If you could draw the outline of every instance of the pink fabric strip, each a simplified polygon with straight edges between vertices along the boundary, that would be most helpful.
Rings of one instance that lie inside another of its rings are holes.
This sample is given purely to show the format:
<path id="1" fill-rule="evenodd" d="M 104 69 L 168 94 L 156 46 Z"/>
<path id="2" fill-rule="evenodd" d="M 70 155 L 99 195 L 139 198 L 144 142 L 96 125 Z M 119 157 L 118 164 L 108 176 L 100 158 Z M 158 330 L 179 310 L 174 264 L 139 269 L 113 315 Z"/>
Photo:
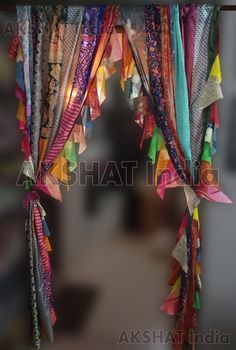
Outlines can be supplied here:
<path id="1" fill-rule="evenodd" d="M 34 213 L 35 223 L 37 234 L 38 241 L 39 245 L 39 250 L 42 264 L 42 268 L 43 272 L 47 273 L 51 273 L 51 268 L 48 254 L 44 236 L 43 231 L 42 220 L 41 215 L 37 204 L 35 201 L 34 206 Z"/>
<path id="2" fill-rule="evenodd" d="M 181 186 L 181 181 L 180 183 L 179 177 L 173 166 L 172 162 L 170 160 L 165 171 L 159 176 L 160 182 L 158 183 L 157 192 L 161 199 L 165 198 L 164 197 L 166 188 L 173 188 L 179 186 Z"/>
<path id="3" fill-rule="evenodd" d="M 34 208 L 33 206 L 35 224 L 37 235 L 37 237 L 39 248 L 40 257 L 42 266 L 42 270 L 44 275 L 45 283 L 45 288 L 48 301 L 48 303 L 50 306 L 50 315 L 53 326 L 54 325 L 56 321 L 56 317 L 54 309 L 52 305 L 52 296 L 50 278 L 51 280 L 51 269 L 49 257 L 43 232 L 42 218 L 41 217 L 40 211 L 36 202 L 34 202 Z"/>
<path id="4" fill-rule="evenodd" d="M 201 185 L 195 186 L 195 190 L 197 194 L 200 198 L 203 198 L 209 201 L 217 202 L 220 203 L 224 203 L 229 204 L 233 202 L 221 191 L 219 186 L 217 185 L 207 185 L 202 183 Z"/>

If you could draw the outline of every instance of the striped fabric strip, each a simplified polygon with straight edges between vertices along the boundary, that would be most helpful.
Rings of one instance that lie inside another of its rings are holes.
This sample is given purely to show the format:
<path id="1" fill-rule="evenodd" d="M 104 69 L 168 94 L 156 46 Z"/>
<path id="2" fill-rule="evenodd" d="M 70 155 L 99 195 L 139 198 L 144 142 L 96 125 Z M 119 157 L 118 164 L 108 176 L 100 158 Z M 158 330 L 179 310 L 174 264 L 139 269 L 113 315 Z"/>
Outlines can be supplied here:
<path id="1" fill-rule="evenodd" d="M 48 254 L 47 253 L 46 245 L 45 244 L 45 238 L 43 233 L 43 229 L 42 220 L 39 208 L 36 202 L 34 204 L 34 214 L 35 224 L 39 246 L 40 255 L 42 262 L 42 266 L 43 272 L 47 273 L 51 273 L 51 268 Z"/>
<path id="2" fill-rule="evenodd" d="M 46 332 L 51 342 L 53 341 L 53 331 L 49 305 L 47 296 L 45 290 L 45 285 L 43 273 L 40 258 L 40 256 L 38 244 L 38 240 L 34 232 L 34 248 L 35 270 L 35 275 L 36 289 L 38 305 L 39 312 L 42 325 Z"/>
<path id="3" fill-rule="evenodd" d="M 43 229 L 42 220 L 39 207 L 36 201 L 33 208 L 35 224 L 38 242 L 39 248 L 40 258 L 41 262 L 42 270 L 44 277 L 45 287 L 45 291 L 48 301 L 50 308 L 50 312 L 52 324 L 54 325 L 56 321 L 56 317 L 54 309 L 52 303 L 51 280 L 51 269 L 50 262 L 44 235 L 43 233 Z"/>

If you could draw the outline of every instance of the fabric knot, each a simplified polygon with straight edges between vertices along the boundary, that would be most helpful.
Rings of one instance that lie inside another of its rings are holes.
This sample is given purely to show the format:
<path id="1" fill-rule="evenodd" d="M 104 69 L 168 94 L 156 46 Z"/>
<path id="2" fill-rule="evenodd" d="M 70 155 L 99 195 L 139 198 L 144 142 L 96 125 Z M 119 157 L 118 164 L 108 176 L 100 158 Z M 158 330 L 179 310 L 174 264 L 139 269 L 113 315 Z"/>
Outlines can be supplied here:
<path id="1" fill-rule="evenodd" d="M 26 210 L 28 207 L 30 202 L 33 201 L 37 201 L 41 198 L 40 197 L 37 191 L 33 190 L 28 192 L 27 192 L 23 200 L 23 206 Z"/>

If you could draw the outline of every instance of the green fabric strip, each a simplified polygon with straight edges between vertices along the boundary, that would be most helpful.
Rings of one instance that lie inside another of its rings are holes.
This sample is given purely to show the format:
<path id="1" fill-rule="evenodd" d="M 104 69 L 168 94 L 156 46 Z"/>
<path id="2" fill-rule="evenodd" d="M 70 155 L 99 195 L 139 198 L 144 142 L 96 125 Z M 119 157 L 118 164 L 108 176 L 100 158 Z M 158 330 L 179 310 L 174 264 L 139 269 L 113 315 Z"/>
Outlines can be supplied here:
<path id="1" fill-rule="evenodd" d="M 209 142 L 205 142 L 204 145 L 203 153 L 202 158 L 203 161 L 206 161 L 211 164 L 212 160 L 211 159 L 211 146 Z"/>
<path id="2" fill-rule="evenodd" d="M 77 154 L 74 142 L 72 141 L 67 141 L 64 148 L 62 153 L 60 154 L 69 162 L 69 166 L 68 168 L 69 172 L 72 172 L 77 166 Z"/>
<path id="3" fill-rule="evenodd" d="M 195 291 L 194 302 L 194 303 L 193 307 L 198 310 L 200 310 L 201 306 L 200 307 L 200 302 L 199 291 Z"/>
<path id="4" fill-rule="evenodd" d="M 159 130 L 155 126 L 153 133 L 152 139 L 151 139 L 149 151 L 148 155 L 152 162 L 153 165 L 154 163 L 155 165 L 156 159 L 157 152 L 159 152 L 161 147 L 162 141 L 163 143 L 163 138 Z"/>

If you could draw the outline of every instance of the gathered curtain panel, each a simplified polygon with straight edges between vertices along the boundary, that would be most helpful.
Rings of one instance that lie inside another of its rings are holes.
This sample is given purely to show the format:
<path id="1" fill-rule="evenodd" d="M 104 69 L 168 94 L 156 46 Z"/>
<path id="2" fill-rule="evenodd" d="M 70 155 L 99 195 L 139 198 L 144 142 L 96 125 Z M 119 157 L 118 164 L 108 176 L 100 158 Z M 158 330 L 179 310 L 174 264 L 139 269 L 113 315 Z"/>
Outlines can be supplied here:
<path id="1" fill-rule="evenodd" d="M 100 108 L 106 97 L 106 80 L 116 72 L 116 62 L 121 60 L 121 88 L 126 91 L 129 104 L 134 111 L 134 120 L 143 130 L 140 147 L 146 142 L 150 142 L 148 155 L 155 168 L 155 180 L 159 196 L 164 199 L 165 189 L 182 185 L 186 199 L 186 208 L 172 254 L 174 260 L 169 282 L 172 290 L 160 308 L 176 319 L 173 335 L 173 345 L 176 350 L 181 350 L 186 342 L 194 345 L 194 336 L 197 325 L 197 312 L 200 307 L 200 293 L 202 289 L 200 260 L 201 242 L 198 209 L 201 199 L 216 202 L 231 203 L 222 192 L 212 170 L 212 156 L 216 151 L 216 130 L 220 126 L 216 101 L 222 98 L 218 24 L 219 10 L 216 5 L 152 5 L 135 7 L 97 6 L 17 6 L 18 29 L 8 53 L 16 61 L 16 96 L 20 100 L 17 115 L 23 136 L 22 147 L 25 157 L 22 168 L 26 193 L 23 204 L 27 211 L 26 232 L 30 281 L 30 298 L 32 329 L 32 347 L 40 349 L 42 339 L 47 338 L 53 342 L 53 329 L 56 319 L 51 287 L 51 269 L 49 255 L 51 248 L 49 240 L 50 232 L 46 222 L 46 214 L 40 202 L 39 192 L 42 191 L 61 202 L 60 182 L 69 184 L 69 175 L 77 167 L 77 154 L 81 154 L 86 148 L 86 140 L 91 137 L 93 122 L 101 115 Z M 123 25 L 123 33 L 116 31 L 117 21 Z"/>

